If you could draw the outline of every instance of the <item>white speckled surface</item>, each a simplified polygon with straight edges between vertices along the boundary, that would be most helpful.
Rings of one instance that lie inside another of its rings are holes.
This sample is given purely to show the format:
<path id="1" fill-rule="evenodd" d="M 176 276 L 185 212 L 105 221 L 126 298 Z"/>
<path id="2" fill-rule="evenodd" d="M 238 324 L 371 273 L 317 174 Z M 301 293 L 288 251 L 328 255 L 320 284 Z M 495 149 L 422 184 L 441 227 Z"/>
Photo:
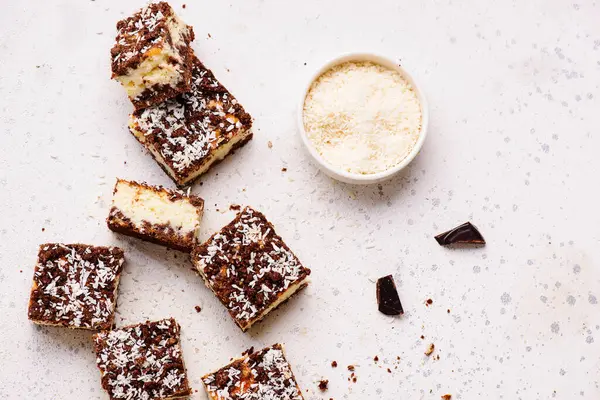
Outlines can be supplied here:
<path id="1" fill-rule="evenodd" d="M 3 210 L 0 231 L 0 360 L 0 399 L 104 399 L 88 332 L 36 327 L 26 320 L 26 306 L 37 245 L 48 240 L 124 246 L 128 260 L 121 285 L 117 324 L 174 316 L 182 324 L 184 354 L 197 398 L 204 398 L 198 376 L 222 365 L 248 347 L 283 342 L 307 399 L 438 399 L 447 392 L 457 399 L 598 399 L 600 395 L 600 286 L 598 161 L 600 92 L 600 4 L 593 0 L 479 1 L 292 1 L 189 1 L 186 10 L 174 2 L 185 21 L 195 26 L 197 53 L 255 117 L 256 135 L 251 144 L 211 171 L 193 191 L 207 199 L 203 238 L 232 218 L 229 203 L 250 204 L 265 212 L 300 259 L 313 270 L 313 284 L 247 335 L 241 332 L 192 270 L 185 255 L 110 233 L 104 224 L 115 176 L 168 185 L 172 183 L 124 127 L 131 107 L 121 87 L 109 79 L 109 55 L 116 21 L 142 4 L 137 1 L 32 1 L 3 3 L 0 42 L 0 185 Z M 401 60 L 422 84 L 431 106 L 430 133 L 422 153 L 403 175 L 379 187 L 355 187 L 336 183 L 317 172 L 296 136 L 296 102 L 305 78 L 324 61 L 344 51 L 373 50 Z M 436 245 L 433 235 L 470 219 L 483 231 L 489 246 L 472 250 L 447 250 Z M 394 273 L 407 314 L 394 320 L 377 313 L 372 278 Z M 347 364 L 357 364 L 358 383 L 348 383 Z M 330 380 L 330 391 L 321 396 L 315 382 L 323 377 Z M 439 360 L 423 357 L 429 342 L 435 343 Z"/>

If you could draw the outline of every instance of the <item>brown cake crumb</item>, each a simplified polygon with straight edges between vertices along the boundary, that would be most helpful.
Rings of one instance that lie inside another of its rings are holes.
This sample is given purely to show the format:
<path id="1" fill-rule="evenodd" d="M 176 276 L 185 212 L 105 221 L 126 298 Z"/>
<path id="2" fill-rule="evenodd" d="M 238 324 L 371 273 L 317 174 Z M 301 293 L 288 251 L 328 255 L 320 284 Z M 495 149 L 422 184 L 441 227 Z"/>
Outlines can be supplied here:
<path id="1" fill-rule="evenodd" d="M 447 313 L 450 313 L 452 311 L 449 309 L 448 308 Z"/>
<path id="2" fill-rule="evenodd" d="M 237 204 L 231 204 L 229 207 L 230 210 L 233 211 L 239 211 L 241 208 L 241 206 Z"/>
<path id="3" fill-rule="evenodd" d="M 379 361 L 379 357 L 377 356 L 374 357 L 374 362 L 378 362 Z"/>
<path id="4" fill-rule="evenodd" d="M 269 140 L 267 144 L 269 149 L 271 149 L 273 146 L 272 142 L 270 141 Z"/>
<path id="5" fill-rule="evenodd" d="M 287 172 L 287 168 L 284 167 L 280 170 L 283 172 Z"/>
<path id="6" fill-rule="evenodd" d="M 318 386 L 321 391 L 326 391 L 328 389 L 328 385 L 329 381 L 324 379 L 319 382 Z"/>
<path id="7" fill-rule="evenodd" d="M 254 354 L 254 346 L 251 346 L 251 347 L 247 349 L 243 352 L 242 351 L 242 356 L 251 355 L 253 352 Z"/>
<path id="8" fill-rule="evenodd" d="M 201 307 L 197 305 L 194 307 L 197 313 L 200 313 L 201 311 Z"/>
<path id="9" fill-rule="evenodd" d="M 423 340 L 425 338 L 424 335 L 422 335 L 419 337 Z"/>
<path id="10" fill-rule="evenodd" d="M 430 298 L 426 300 L 426 306 L 428 306 L 433 304 L 433 300 Z"/>
<path id="11" fill-rule="evenodd" d="M 441 398 L 443 400 L 451 400 L 452 396 L 451 394 L 444 394 L 446 395 L 442 395 Z"/>
<path id="12" fill-rule="evenodd" d="M 427 356 L 430 356 L 433 352 L 435 348 L 435 346 L 432 342 L 428 347 L 424 354 Z"/>
<path id="13" fill-rule="evenodd" d="M 348 365 L 347 369 L 350 371 L 355 371 L 355 366 L 353 365 Z"/>
<path id="14" fill-rule="evenodd" d="M 390 368 L 387 368 L 387 372 L 389 373 L 393 373 L 392 372 Z"/>
<path id="15" fill-rule="evenodd" d="M 332 361 L 331 363 L 331 367 L 333 368 L 337 368 L 338 364 L 337 365 L 337 361 Z"/>
<path id="16" fill-rule="evenodd" d="M 182 7 L 184 10 L 186 8 L 186 4 L 183 4 Z"/>

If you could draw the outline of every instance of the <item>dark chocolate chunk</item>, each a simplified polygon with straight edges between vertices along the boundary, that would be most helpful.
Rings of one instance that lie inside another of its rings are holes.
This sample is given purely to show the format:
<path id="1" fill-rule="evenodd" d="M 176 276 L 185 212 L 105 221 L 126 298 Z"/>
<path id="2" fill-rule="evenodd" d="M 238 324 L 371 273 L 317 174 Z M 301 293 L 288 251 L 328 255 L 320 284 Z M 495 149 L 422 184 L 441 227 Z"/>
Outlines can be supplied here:
<path id="1" fill-rule="evenodd" d="M 379 311 L 386 315 L 399 315 L 404 313 L 392 275 L 388 275 L 377 280 L 377 298 Z"/>
<path id="2" fill-rule="evenodd" d="M 457 243 L 478 244 L 485 244 L 485 240 L 477 228 L 469 222 L 467 222 L 459 226 L 441 234 L 435 236 L 436 241 L 442 246 L 449 245 Z"/>

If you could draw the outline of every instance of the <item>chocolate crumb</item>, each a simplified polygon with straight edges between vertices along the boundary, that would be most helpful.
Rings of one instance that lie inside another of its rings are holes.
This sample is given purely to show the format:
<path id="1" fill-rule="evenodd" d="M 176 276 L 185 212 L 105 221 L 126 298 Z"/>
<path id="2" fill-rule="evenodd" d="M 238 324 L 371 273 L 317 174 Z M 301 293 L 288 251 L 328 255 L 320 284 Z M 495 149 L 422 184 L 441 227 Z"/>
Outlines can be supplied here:
<path id="1" fill-rule="evenodd" d="M 447 313 L 450 313 L 452 311 L 449 309 L 448 308 Z"/>
<path id="2" fill-rule="evenodd" d="M 435 346 L 432 342 L 428 347 L 424 354 L 427 356 L 430 356 L 433 352 L 435 348 Z"/>
<path id="3" fill-rule="evenodd" d="M 393 373 L 392 372 L 390 368 L 387 368 L 387 372 L 389 373 Z"/>
<path id="4" fill-rule="evenodd" d="M 269 149 L 271 149 L 273 146 L 272 142 L 270 141 L 269 140 L 267 144 Z"/>
<path id="5" fill-rule="evenodd" d="M 352 382 L 355 383 L 357 382 L 357 377 L 355 376 L 353 377 L 352 378 Z"/>
<path id="6" fill-rule="evenodd" d="M 44 232 L 45 230 L 44 226 L 43 228 L 42 226 L 41 231 Z"/>
<path id="7" fill-rule="evenodd" d="M 185 9 L 186 8 L 186 4 L 182 4 L 182 8 Z"/>
<path id="8" fill-rule="evenodd" d="M 446 395 L 442 395 L 441 398 L 443 400 L 451 400 L 452 396 L 451 394 L 444 394 Z"/>
<path id="9" fill-rule="evenodd" d="M 353 365 L 348 365 L 347 369 L 350 371 L 355 371 L 355 366 Z"/>
<path id="10" fill-rule="evenodd" d="M 194 307 L 197 313 L 200 313 L 201 311 L 201 307 L 197 305 Z"/>
<path id="11" fill-rule="evenodd" d="M 374 362 L 378 362 L 379 361 L 379 357 L 377 356 L 374 357 Z"/>
<path id="12" fill-rule="evenodd" d="M 426 301 L 426 305 L 428 306 L 432 304 L 433 304 L 433 300 L 431 299 L 427 299 Z"/>
<path id="13" fill-rule="evenodd" d="M 286 169 L 285 167 L 280 170 L 283 172 L 287 172 L 287 167 Z"/>
<path id="14" fill-rule="evenodd" d="M 337 368 L 338 364 L 337 365 L 337 361 L 332 361 L 331 363 L 331 367 L 333 368 Z"/>
<path id="15" fill-rule="evenodd" d="M 425 338 L 424 335 L 421 335 L 420 338 L 423 339 Z"/>
<path id="16" fill-rule="evenodd" d="M 254 348 L 252 345 L 251 347 L 247 349 L 243 352 L 242 351 L 242 356 L 249 355 L 253 354 L 254 352 Z"/>
<path id="17" fill-rule="evenodd" d="M 237 204 L 233 204 L 229 206 L 229 209 L 233 211 L 239 211 L 241 208 L 241 206 Z"/>
<path id="18" fill-rule="evenodd" d="M 212 38 L 211 34 L 209 32 L 208 34 L 208 38 Z"/>
<path id="19" fill-rule="evenodd" d="M 328 385 L 329 381 L 324 379 L 319 382 L 318 386 L 321 391 L 326 391 L 328 389 Z"/>

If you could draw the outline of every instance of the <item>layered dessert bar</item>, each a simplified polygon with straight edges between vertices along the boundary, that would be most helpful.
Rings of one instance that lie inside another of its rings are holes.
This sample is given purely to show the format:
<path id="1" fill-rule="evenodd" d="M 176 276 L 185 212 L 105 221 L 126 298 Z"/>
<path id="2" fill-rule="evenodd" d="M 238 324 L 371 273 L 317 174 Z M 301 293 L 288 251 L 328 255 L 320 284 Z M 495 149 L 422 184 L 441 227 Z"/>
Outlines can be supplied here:
<path id="1" fill-rule="evenodd" d="M 276 233 L 273 226 L 263 214 L 246 206 L 233 221 L 214 235 L 204 244 L 195 248 L 192 254 L 192 261 L 207 285 L 221 301 L 240 328 L 245 331 L 296 292 L 307 285 L 310 269 L 304 268 L 298 259 Z"/>
<path id="2" fill-rule="evenodd" d="M 112 78 L 118 80 L 123 86 L 136 109 L 148 107 L 162 102 L 190 89 L 190 85 L 193 51 L 190 46 L 190 42 L 194 39 L 193 29 L 180 20 L 168 3 L 164 2 L 149 4 L 133 15 L 118 22 L 117 29 L 116 43 L 111 51 L 112 71 Z"/>
<path id="3" fill-rule="evenodd" d="M 113 194 L 113 199 L 107 222 L 108 228 L 114 231 L 186 252 L 190 252 L 197 241 L 197 234 L 202 216 L 204 203 L 202 199 L 193 195 L 187 195 L 179 191 L 171 190 L 158 186 L 152 186 L 142 183 L 117 179 Z"/>
<path id="4" fill-rule="evenodd" d="M 102 387 L 108 392 L 110 400 L 123 399 L 131 399 L 160 400 L 181 398 L 191 394 L 185 366 L 183 361 L 180 340 L 180 327 L 173 318 L 152 322 L 148 322 L 99 333 L 94 335 L 94 339 L 97 365 L 102 375 Z"/>
<path id="5" fill-rule="evenodd" d="M 158 105 L 134 112 L 130 118 L 129 128 L 132 133 L 149 151 L 157 162 L 179 187 L 187 185 L 229 154 L 249 141 L 252 137 L 252 118 L 230 93 L 198 59 L 194 57 L 191 88 L 189 92 Z"/>
<path id="6" fill-rule="evenodd" d="M 284 355 L 282 346 L 278 343 L 270 347 L 236 360 L 215 372 L 205 375 L 202 379 L 210 400 L 304 400 L 289 364 Z"/>
<path id="7" fill-rule="evenodd" d="M 96 330 L 110 329 L 113 325 L 118 285 L 124 261 L 124 251 L 116 247 L 100 247 L 81 244 L 68 244 L 48 243 L 40 246 L 34 274 L 28 310 L 28 318 L 36 324 Z"/>

